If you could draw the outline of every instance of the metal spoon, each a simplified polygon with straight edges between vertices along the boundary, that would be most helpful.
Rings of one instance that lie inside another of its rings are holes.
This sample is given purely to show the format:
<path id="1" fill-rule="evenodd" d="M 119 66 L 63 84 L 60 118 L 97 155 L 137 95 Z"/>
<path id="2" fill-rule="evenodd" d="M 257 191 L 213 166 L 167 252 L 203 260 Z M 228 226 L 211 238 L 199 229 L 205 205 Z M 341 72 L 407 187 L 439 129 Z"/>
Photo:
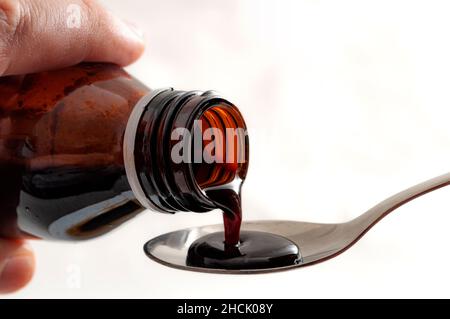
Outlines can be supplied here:
<path id="1" fill-rule="evenodd" d="M 188 270 L 213 273 L 260 273 L 284 270 L 310 265 L 330 259 L 345 251 L 358 241 L 367 231 L 385 216 L 402 205 L 420 196 L 448 185 L 450 185 L 450 172 L 407 189 L 381 202 L 358 217 L 345 223 L 329 224 L 324 224 L 294 221 L 273 220 L 244 222 L 241 230 L 249 230 L 267 232 L 286 237 L 298 245 L 302 257 L 298 264 L 281 268 L 233 270 L 203 268 L 188 266 L 186 260 L 188 250 L 192 242 L 205 235 L 223 230 L 223 224 L 197 227 L 180 230 L 162 235 L 151 240 L 145 244 L 144 249 L 149 258 L 160 263 L 171 267 Z"/>

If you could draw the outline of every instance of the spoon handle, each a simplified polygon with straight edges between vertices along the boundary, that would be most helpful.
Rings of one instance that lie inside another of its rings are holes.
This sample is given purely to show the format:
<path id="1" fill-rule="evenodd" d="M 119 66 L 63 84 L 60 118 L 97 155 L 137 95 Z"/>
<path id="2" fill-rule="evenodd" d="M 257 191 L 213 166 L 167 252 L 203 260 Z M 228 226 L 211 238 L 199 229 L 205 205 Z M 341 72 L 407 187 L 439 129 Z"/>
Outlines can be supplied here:
<path id="1" fill-rule="evenodd" d="M 363 235 L 366 232 L 381 219 L 394 210 L 414 199 L 443 187 L 450 185 L 450 173 L 447 173 L 416 185 L 394 195 L 381 202 L 363 214 L 348 223 L 352 229 L 361 230 Z"/>

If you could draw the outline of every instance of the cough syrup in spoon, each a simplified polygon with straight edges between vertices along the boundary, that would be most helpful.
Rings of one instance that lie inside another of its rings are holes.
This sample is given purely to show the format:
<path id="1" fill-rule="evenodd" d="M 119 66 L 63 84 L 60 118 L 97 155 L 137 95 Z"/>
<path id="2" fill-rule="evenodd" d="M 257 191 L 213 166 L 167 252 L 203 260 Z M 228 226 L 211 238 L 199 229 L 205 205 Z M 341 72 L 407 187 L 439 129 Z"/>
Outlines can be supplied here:
<path id="1" fill-rule="evenodd" d="M 244 130 L 238 130 L 246 127 L 242 117 L 238 115 L 237 110 L 224 109 L 218 106 L 209 109 L 202 114 L 199 124 L 203 133 L 209 131 L 213 142 L 203 140 L 202 155 L 215 158 L 203 158 L 203 162 L 193 165 L 196 182 L 215 206 L 223 211 L 223 217 L 224 231 L 210 234 L 199 238 L 192 243 L 187 254 L 186 264 L 190 266 L 228 270 L 233 269 L 268 269 L 293 265 L 299 261 L 299 250 L 295 243 L 284 237 L 266 232 L 240 231 L 242 218 L 241 189 L 248 169 L 248 139 Z M 214 153 L 204 152 L 208 145 L 214 145 Z"/>

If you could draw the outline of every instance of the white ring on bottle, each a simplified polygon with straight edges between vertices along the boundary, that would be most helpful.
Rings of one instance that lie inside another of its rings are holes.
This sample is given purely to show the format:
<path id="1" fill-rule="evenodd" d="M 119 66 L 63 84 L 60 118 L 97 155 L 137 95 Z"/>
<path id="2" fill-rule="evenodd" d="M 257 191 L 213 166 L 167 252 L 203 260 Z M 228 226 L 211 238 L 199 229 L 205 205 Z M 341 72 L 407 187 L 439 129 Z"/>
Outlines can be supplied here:
<path id="1" fill-rule="evenodd" d="M 136 104 L 132 111 L 128 120 L 124 136 L 123 148 L 124 164 L 127 178 L 132 191 L 141 205 L 150 210 L 163 211 L 162 209 L 158 207 L 149 200 L 144 191 L 138 178 L 136 170 L 134 152 L 135 142 L 137 130 L 141 117 L 147 106 L 156 96 L 165 91 L 174 89 L 170 88 L 160 89 L 154 90 L 150 93 L 142 97 Z"/>

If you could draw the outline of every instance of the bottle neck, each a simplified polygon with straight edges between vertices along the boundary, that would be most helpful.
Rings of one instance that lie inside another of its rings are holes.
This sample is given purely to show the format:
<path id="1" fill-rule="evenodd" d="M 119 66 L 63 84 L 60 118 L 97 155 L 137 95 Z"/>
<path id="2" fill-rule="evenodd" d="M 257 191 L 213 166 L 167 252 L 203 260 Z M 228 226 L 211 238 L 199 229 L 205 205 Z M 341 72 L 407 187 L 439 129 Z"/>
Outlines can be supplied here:
<path id="1" fill-rule="evenodd" d="M 178 91 L 170 88 L 152 91 L 138 102 L 129 119 L 124 138 L 124 159 L 126 172 L 129 183 L 138 201 L 148 209 L 169 213 L 181 211 L 205 212 L 218 207 L 208 196 L 208 189 L 227 184 L 241 186 L 248 168 L 248 139 L 245 123 L 238 109 L 231 103 L 212 92 L 186 91 Z"/>

